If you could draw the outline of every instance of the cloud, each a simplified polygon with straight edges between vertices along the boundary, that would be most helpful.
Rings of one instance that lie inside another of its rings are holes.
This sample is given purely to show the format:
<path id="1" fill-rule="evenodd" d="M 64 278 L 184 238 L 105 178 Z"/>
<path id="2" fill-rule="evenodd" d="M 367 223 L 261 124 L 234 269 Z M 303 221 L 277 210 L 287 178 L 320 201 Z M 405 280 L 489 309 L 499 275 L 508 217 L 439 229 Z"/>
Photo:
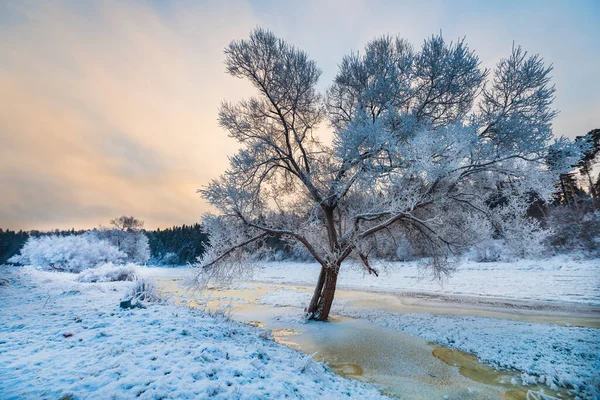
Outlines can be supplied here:
<path id="1" fill-rule="evenodd" d="M 121 213 L 133 214 L 145 220 L 150 227 L 197 221 L 206 207 L 195 191 L 225 169 L 228 153 L 235 151 L 235 145 L 217 125 L 217 106 L 223 98 L 234 99 L 249 93 L 250 87 L 224 74 L 222 50 L 230 40 L 245 36 L 258 23 L 252 12 L 243 1 L 209 5 L 172 3 L 160 10 L 146 3 L 116 1 L 81 3 L 53 2 L 33 4 L 16 4 L 9 8 L 9 23 L 2 24 L 0 75 L 0 180 L 0 223 L 1 227 L 26 228 L 85 227 L 98 225 Z"/>
<path id="2" fill-rule="evenodd" d="M 600 55 L 597 45 L 599 7 L 580 1 L 576 7 L 564 2 L 533 1 L 526 4 L 465 1 L 458 5 L 439 1 L 308 1 L 304 2 L 254 1 L 191 2 L 167 1 L 106 1 L 98 2 L 64 1 L 40 2 L 26 1 L 0 3 L 0 188 L 0 228 L 85 228 L 98 225 L 126 212 L 145 220 L 148 228 L 198 221 L 207 206 L 195 191 L 223 171 L 236 145 L 217 125 L 218 104 L 223 100 L 238 100 L 254 93 L 249 84 L 225 75 L 223 49 L 233 39 L 245 38 L 253 27 L 263 26 L 309 53 L 324 71 L 319 87 L 325 89 L 334 76 L 343 55 L 362 49 L 367 41 L 381 34 L 400 34 L 418 47 L 426 37 L 441 30 L 449 40 L 465 36 L 487 67 L 492 67 L 500 58 L 509 54 L 513 39 L 531 52 L 538 52 L 553 64 L 557 93 L 556 107 L 562 111 L 555 123 L 555 132 L 573 137 L 598 126 L 600 111 L 600 81 L 596 78 Z"/>

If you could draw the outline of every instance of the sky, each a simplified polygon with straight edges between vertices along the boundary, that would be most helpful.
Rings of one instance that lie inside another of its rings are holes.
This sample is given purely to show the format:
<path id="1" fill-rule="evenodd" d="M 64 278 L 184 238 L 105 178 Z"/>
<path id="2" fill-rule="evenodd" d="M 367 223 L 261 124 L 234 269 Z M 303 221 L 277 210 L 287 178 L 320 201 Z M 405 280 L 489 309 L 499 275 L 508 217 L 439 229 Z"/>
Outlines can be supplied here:
<path id="1" fill-rule="evenodd" d="M 463 37 L 478 54 L 484 67 L 492 68 L 503 57 L 508 56 L 514 43 L 554 64 L 555 106 L 560 112 L 554 123 L 554 135 L 574 138 L 600 126 L 600 1 L 376 1 L 209 1 L 27 1 L 0 1 L 0 199 L 0 229 L 86 229 L 108 224 L 110 219 L 125 214 L 141 218 L 149 229 L 198 222 L 209 207 L 196 191 L 224 171 L 237 146 L 216 123 L 220 101 L 236 101 L 255 94 L 249 84 L 225 74 L 223 49 L 230 41 L 247 38 L 253 27 L 263 27 L 307 52 L 323 71 L 318 87 L 324 91 L 331 82 L 344 55 L 362 49 L 367 41 L 383 34 L 401 35 L 419 47 L 424 39 L 441 31 L 449 41 Z"/>

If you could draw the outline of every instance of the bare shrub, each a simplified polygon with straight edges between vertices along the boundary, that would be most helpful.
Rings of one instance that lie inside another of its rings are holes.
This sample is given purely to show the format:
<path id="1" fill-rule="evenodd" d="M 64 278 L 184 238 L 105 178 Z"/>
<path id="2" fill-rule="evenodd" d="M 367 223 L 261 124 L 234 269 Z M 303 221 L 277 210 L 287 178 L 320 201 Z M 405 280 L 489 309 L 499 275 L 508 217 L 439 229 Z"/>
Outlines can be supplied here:
<path id="1" fill-rule="evenodd" d="M 142 302 L 146 302 L 150 303 L 155 302 L 164 302 L 166 298 L 163 292 L 158 288 L 154 282 L 145 279 L 141 279 L 136 281 L 133 287 L 128 294 L 128 297 L 132 299 L 132 304 Z"/>
<path id="2" fill-rule="evenodd" d="M 112 263 L 107 263 L 95 268 L 87 269 L 79 273 L 77 280 L 80 282 L 87 282 L 91 283 L 98 282 L 131 281 L 136 281 L 138 274 L 138 269 L 136 265 L 131 263 L 124 265 L 116 265 Z"/>

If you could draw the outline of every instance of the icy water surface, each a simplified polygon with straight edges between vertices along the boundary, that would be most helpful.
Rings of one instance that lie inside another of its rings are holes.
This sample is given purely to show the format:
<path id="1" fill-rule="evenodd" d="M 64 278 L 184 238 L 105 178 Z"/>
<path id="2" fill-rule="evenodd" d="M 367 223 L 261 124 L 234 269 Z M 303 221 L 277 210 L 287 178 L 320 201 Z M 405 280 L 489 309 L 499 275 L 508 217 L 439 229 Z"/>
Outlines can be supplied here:
<path id="1" fill-rule="evenodd" d="M 331 317 L 332 322 L 303 322 L 301 309 L 290 307 L 276 307 L 258 304 L 257 300 L 274 289 L 273 285 L 243 285 L 236 289 L 216 290 L 202 294 L 193 293 L 181 288 L 178 280 L 163 280 L 159 282 L 164 290 L 175 295 L 184 294 L 189 305 L 223 310 L 237 320 L 271 330 L 276 341 L 308 354 L 318 353 L 313 358 L 325 362 L 338 373 L 347 377 L 370 382 L 380 387 L 383 393 L 402 399 L 526 399 L 529 388 L 518 387 L 510 382 L 513 376 L 518 376 L 518 372 L 497 371 L 488 366 L 478 363 L 475 356 L 435 345 L 397 330 L 377 326 L 362 320 L 336 316 Z M 545 389 L 546 394 L 557 394 Z"/>

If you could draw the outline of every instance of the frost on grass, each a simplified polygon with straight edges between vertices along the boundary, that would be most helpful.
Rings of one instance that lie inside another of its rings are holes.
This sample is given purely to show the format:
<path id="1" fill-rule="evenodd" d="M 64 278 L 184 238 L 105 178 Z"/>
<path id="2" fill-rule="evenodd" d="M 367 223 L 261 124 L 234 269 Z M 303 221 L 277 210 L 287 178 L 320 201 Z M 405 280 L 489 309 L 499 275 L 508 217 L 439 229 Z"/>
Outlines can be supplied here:
<path id="1" fill-rule="evenodd" d="M 11 279 L 11 285 L 0 287 L 2 323 L 0 329 L 0 393 L 1 399 L 75 398 L 98 399 L 154 399 L 158 398 L 205 399 L 309 398 L 314 399 L 364 398 L 373 399 L 384 398 L 372 386 L 344 379 L 326 370 L 317 377 L 298 371 L 299 353 L 274 342 L 260 337 L 258 329 L 211 316 L 196 310 L 165 303 L 152 303 L 143 308 L 121 310 L 118 306 L 119 298 L 135 284 L 131 282 L 82 283 L 74 281 L 77 275 L 39 271 L 29 268 L 2 268 L 2 275 Z"/>
<path id="2" fill-rule="evenodd" d="M 153 303 L 165 301 L 165 297 L 161 290 L 159 289 L 153 281 L 146 279 L 141 279 L 135 281 L 133 286 L 128 293 L 127 297 L 133 300 L 131 302 L 140 302 Z"/>
<path id="3" fill-rule="evenodd" d="M 125 265 L 116 265 L 110 262 L 98 267 L 84 270 L 78 274 L 77 280 L 80 282 L 89 282 L 87 283 L 99 282 L 132 281 L 136 280 L 138 275 L 138 266 L 130 263 Z"/>

